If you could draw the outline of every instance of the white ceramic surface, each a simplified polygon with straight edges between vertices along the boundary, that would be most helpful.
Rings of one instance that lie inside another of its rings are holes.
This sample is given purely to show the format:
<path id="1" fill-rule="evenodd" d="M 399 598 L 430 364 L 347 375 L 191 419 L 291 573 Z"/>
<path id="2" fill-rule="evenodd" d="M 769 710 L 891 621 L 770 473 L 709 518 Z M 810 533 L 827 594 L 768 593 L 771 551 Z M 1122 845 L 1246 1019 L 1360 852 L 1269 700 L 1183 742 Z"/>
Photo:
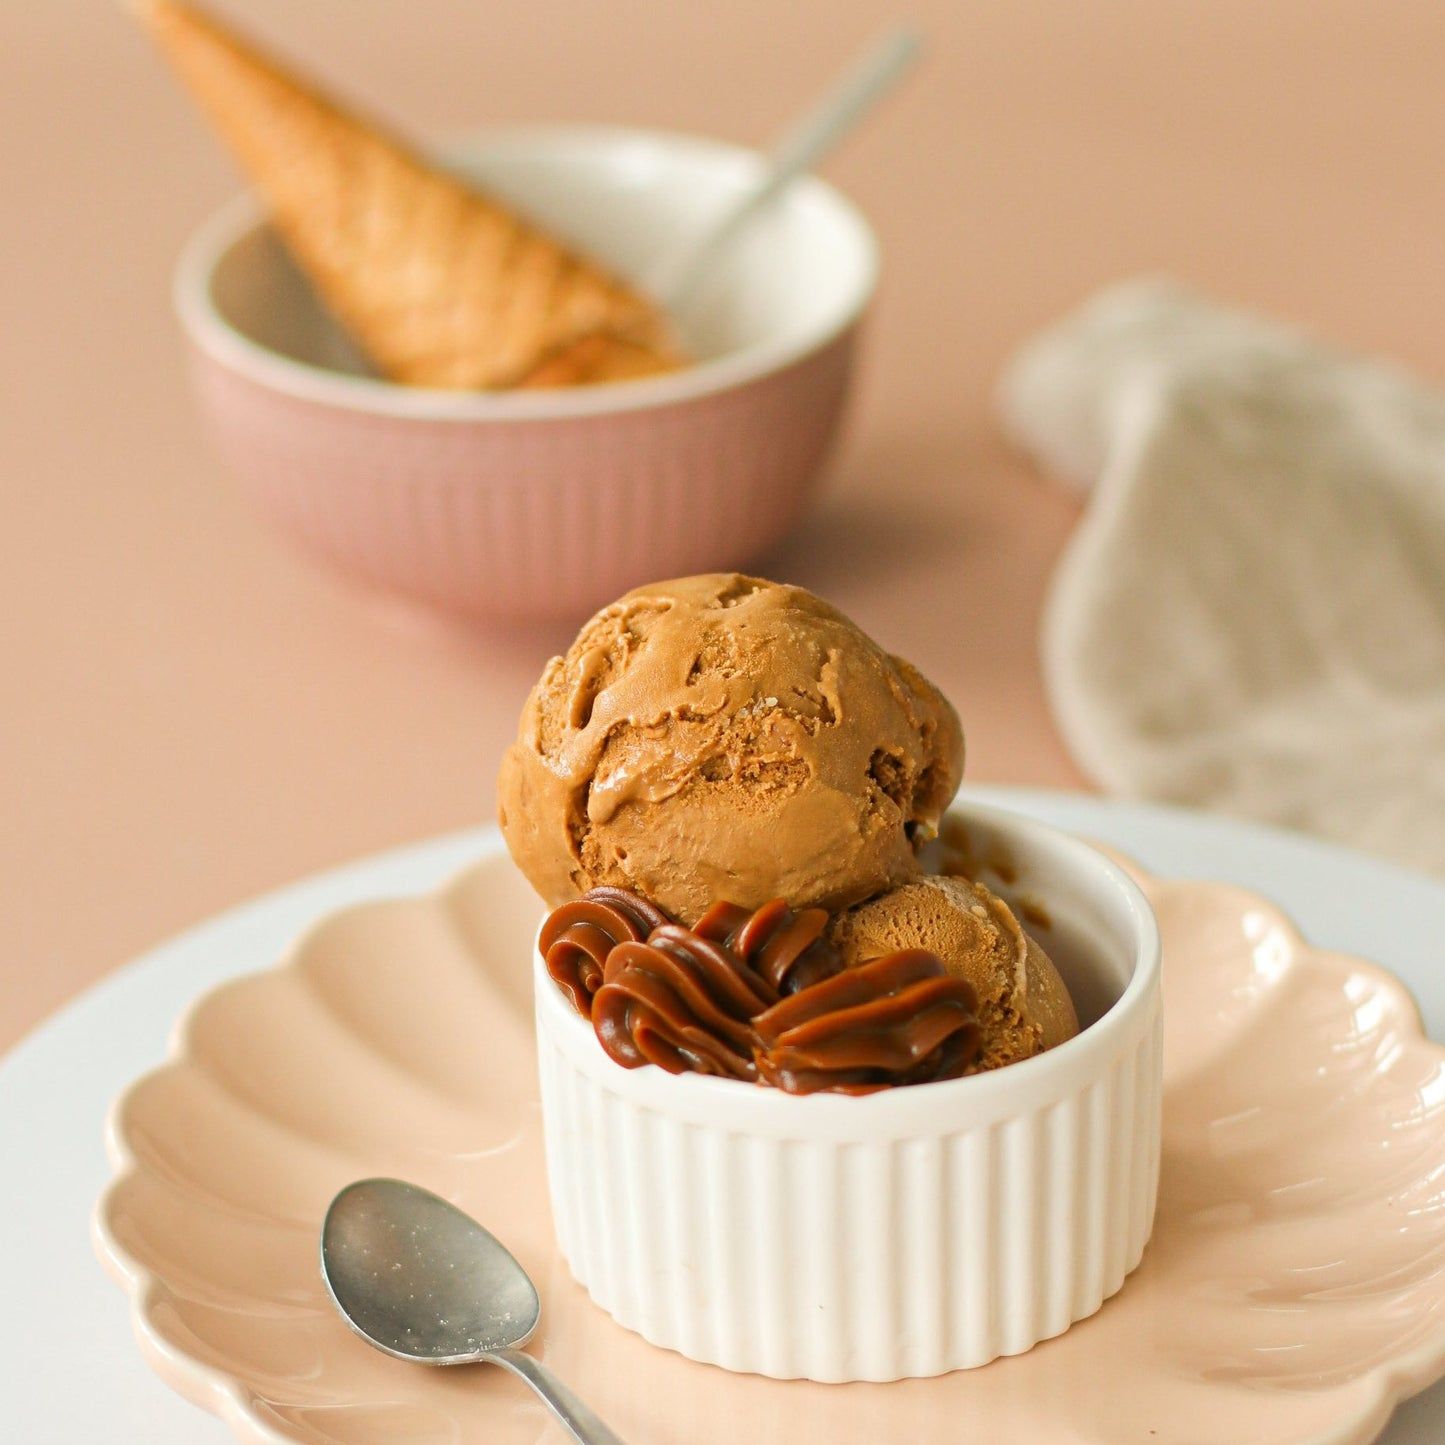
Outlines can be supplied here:
<path id="1" fill-rule="evenodd" d="M 150 1445 L 197 1445 L 232 1438 L 225 1424 L 202 1413 L 159 1381 L 135 1347 L 128 1321 L 129 1304 L 82 1244 L 94 1199 L 110 1172 L 101 1147 L 99 1122 L 113 1093 L 161 1058 L 173 1019 L 195 994 L 271 959 L 309 921 L 364 898 L 426 891 L 487 849 L 486 833 L 461 834 L 379 856 L 305 881 L 227 913 L 154 951 L 85 994 L 0 1059 L 0 1158 L 23 1162 L 13 1176 L 24 1184 L 0 1191 L 0 1270 L 15 1308 L 0 1313 L 0 1434 L 24 1441 L 145 1440 Z M 1303 837 L 1184 812 L 1054 793 L 973 788 L 969 795 L 1019 808 L 1062 827 L 1107 840 L 1166 876 L 1222 878 L 1247 886 L 1267 877 L 1272 893 L 1315 942 L 1380 959 L 1416 990 L 1431 1035 L 1445 1038 L 1445 974 L 1434 966 L 1445 931 L 1445 885 Z M 1402 1404 L 1385 1426 L 1386 1403 L 1372 1418 L 1387 1445 L 1436 1445 L 1445 1435 L 1444 1383 Z M 851 1439 L 878 1439 L 861 1420 Z M 666 1440 L 676 1422 L 660 1421 L 654 1435 Z M 77 1388 L 76 1362 L 84 1364 L 84 1388 Z"/>
<path id="2" fill-rule="evenodd" d="M 1159 936 L 1148 902 L 1124 872 L 1086 843 L 1002 811 L 970 807 L 963 812 L 973 858 L 1009 858 L 1013 880 L 985 879 L 1006 896 L 1048 900 L 1049 928 L 1041 936 L 1080 1006 L 1085 1032 L 1044 1055 L 989 1074 L 869 1095 L 797 1097 L 732 1081 L 616 1066 L 532 951 L 549 1185 L 558 1244 L 575 1277 L 613 1317 L 651 1342 L 735 1371 L 830 1382 L 929 1376 L 1021 1353 L 1095 1312 L 1139 1263 L 1153 1220 L 1158 1179 L 1162 1050 Z"/>

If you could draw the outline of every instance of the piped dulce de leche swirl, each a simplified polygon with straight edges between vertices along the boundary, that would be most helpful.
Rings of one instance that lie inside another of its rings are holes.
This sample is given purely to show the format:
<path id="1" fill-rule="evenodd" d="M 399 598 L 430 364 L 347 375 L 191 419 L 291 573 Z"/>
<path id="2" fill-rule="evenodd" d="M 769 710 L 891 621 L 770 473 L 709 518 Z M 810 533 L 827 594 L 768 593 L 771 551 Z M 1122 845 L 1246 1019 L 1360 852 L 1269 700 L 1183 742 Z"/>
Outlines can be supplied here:
<path id="1" fill-rule="evenodd" d="M 829 922 L 829 914 L 821 908 L 810 908 L 795 912 L 779 897 L 753 911 L 729 902 L 716 902 L 697 923 L 694 931 L 700 936 L 723 944 L 758 971 L 783 996 L 791 995 L 839 972 L 844 967 L 840 954 L 822 936 Z"/>
<path id="2" fill-rule="evenodd" d="M 592 999 L 603 984 L 606 960 L 614 947 L 623 942 L 643 940 L 669 922 L 667 916 L 648 900 L 617 887 L 598 887 L 553 911 L 544 924 L 538 942 L 550 975 L 582 1016 L 591 1015 Z"/>
<path id="3" fill-rule="evenodd" d="M 937 956 L 923 949 L 907 949 L 858 965 L 790 996 L 754 1018 L 753 1026 L 759 1040 L 756 1061 L 761 1080 L 793 1093 L 836 1092 L 859 1093 L 959 1076 L 978 1056 L 981 1045 L 975 990 L 964 980 L 949 974 Z"/>
<path id="4" fill-rule="evenodd" d="M 674 1074 L 689 1071 L 747 1080 L 756 1080 L 754 1016 L 778 1001 L 777 992 L 764 978 L 722 945 L 672 923 L 655 929 L 646 942 L 629 941 L 616 944 L 607 957 L 604 982 L 592 1000 L 592 1018 L 597 1037 L 611 1059 L 629 1069 L 651 1062 Z"/>
<path id="5" fill-rule="evenodd" d="M 768 1084 L 796 1094 L 826 1091 L 857 1093 L 959 1076 L 978 1059 L 981 1042 L 975 991 L 967 981 L 948 972 L 936 954 L 914 947 L 850 967 L 822 936 L 829 917 L 821 910 L 794 912 L 779 899 L 753 912 L 729 903 L 717 903 L 692 930 L 667 921 L 654 905 L 621 889 L 597 889 L 551 914 L 539 938 L 550 974 L 592 1026 L 606 1054 L 627 1069 L 651 1063 L 673 1073 L 694 1072 Z"/>

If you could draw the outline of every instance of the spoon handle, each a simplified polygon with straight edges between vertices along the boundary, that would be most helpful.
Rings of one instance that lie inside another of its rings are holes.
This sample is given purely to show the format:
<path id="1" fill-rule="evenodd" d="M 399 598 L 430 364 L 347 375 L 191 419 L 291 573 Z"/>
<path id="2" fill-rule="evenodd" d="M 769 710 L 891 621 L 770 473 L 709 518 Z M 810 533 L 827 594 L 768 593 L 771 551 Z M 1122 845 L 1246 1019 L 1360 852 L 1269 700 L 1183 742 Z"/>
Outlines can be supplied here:
<path id="1" fill-rule="evenodd" d="M 617 1435 L 549 1369 L 534 1357 L 518 1349 L 500 1349 L 489 1352 L 488 1358 L 517 1374 L 533 1388 L 580 1445 L 625 1445 Z"/>
<path id="2" fill-rule="evenodd" d="M 915 59 L 921 45 L 914 31 L 901 27 L 887 33 L 772 147 L 765 171 L 681 257 L 670 258 L 670 266 L 654 277 L 651 288 L 670 312 L 683 307 L 739 232 L 797 177 L 810 170 L 898 80 Z"/>

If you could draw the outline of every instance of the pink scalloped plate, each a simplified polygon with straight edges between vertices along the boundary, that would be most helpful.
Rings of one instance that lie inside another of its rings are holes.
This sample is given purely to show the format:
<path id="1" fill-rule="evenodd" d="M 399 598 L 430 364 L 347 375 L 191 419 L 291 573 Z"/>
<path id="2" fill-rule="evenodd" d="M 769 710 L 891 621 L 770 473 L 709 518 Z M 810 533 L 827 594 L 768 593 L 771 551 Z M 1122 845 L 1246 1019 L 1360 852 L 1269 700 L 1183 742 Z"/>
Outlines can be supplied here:
<path id="1" fill-rule="evenodd" d="M 1027 1354 L 947 1377 L 885 1385 L 823 1386 L 727 1374 L 654 1348 L 614 1324 L 570 1279 L 553 1245 L 544 1184 L 527 962 L 538 906 L 501 852 L 493 851 L 436 896 L 348 908 L 305 935 L 282 965 L 223 986 L 200 1000 L 179 1029 L 170 1062 L 134 1085 L 114 1106 L 109 1143 L 118 1174 L 96 1212 L 98 1248 L 131 1296 L 140 1346 L 160 1374 L 184 1395 L 223 1416 L 242 1440 L 343 1445 L 561 1440 L 533 1397 L 498 1370 L 427 1370 L 378 1355 L 348 1331 L 328 1306 L 317 1267 L 319 1221 L 334 1191 L 361 1175 L 402 1175 L 456 1200 L 502 1236 L 538 1283 L 545 1306 L 535 1348 L 629 1441 L 700 1444 L 960 1438 L 1063 1442 L 1351 1442 L 1372 1438 L 1397 1401 L 1445 1374 L 1445 1051 L 1427 1041 L 1405 989 L 1375 966 L 1311 948 L 1269 902 L 1231 887 L 1143 880 L 1164 928 L 1166 967 L 1166 1081 L 1161 1195 L 1155 1233 L 1141 1268 L 1099 1314 Z"/>

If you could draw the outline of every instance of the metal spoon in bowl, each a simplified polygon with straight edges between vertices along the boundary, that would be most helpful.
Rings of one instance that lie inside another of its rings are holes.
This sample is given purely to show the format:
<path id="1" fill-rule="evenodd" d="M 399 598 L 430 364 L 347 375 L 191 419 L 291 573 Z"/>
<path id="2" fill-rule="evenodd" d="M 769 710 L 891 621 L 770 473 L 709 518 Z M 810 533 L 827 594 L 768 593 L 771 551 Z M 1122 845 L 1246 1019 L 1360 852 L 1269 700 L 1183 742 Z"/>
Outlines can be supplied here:
<path id="1" fill-rule="evenodd" d="M 347 1186 L 331 1202 L 321 1230 L 321 1271 L 333 1301 L 349 1326 L 374 1347 L 393 1357 L 436 1366 L 482 1362 L 499 1364 L 527 1381 L 581 1445 L 623 1445 L 617 1436 L 537 1359 L 518 1348 L 533 1334 L 541 1314 L 538 1293 L 522 1267 L 494 1236 L 458 1208 L 422 1188 L 394 1179 L 370 1179 Z"/>
<path id="2" fill-rule="evenodd" d="M 674 317 L 684 308 L 738 234 L 796 178 L 814 167 L 899 79 L 914 61 L 921 46 L 917 35 L 906 27 L 890 31 L 863 54 L 816 105 L 796 121 L 770 149 L 766 169 L 709 224 L 700 239 L 689 241 L 681 253 L 665 257 L 646 287 Z"/>

